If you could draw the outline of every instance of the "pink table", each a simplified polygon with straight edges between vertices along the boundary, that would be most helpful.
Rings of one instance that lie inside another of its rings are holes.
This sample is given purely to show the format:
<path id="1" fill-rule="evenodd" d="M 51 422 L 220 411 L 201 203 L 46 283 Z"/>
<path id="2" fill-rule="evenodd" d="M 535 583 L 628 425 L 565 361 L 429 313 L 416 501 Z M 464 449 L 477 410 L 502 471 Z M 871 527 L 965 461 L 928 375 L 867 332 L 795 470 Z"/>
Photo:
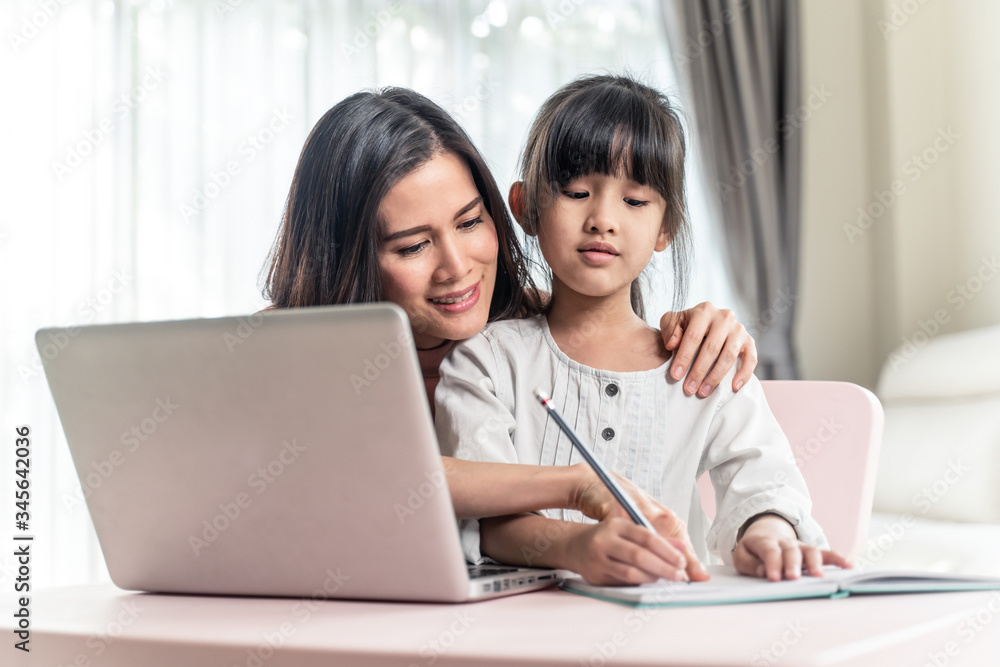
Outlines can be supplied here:
<path id="1" fill-rule="evenodd" d="M 674 609 L 635 610 L 554 590 L 465 605 L 384 603 L 154 595 L 129 593 L 108 585 L 42 590 L 32 596 L 30 654 L 13 649 L 13 596 L 3 594 L 1 665 L 133 667 L 264 667 L 486 665 L 847 665 L 1000 665 L 1000 592 L 884 596 Z"/>

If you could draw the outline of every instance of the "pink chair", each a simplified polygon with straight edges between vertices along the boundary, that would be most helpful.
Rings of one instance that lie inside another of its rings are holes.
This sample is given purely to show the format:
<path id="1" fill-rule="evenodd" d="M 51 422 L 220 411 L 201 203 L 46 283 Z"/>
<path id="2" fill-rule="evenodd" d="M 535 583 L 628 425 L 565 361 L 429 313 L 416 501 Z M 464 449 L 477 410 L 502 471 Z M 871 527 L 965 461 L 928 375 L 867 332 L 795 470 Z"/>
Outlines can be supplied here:
<path id="1" fill-rule="evenodd" d="M 883 409 L 873 393 L 855 384 L 829 381 L 763 381 L 762 385 L 770 408 L 788 439 L 813 501 L 812 515 L 823 528 L 832 548 L 842 554 L 852 556 L 866 544 L 873 499 L 879 452 L 883 429 Z M 715 510 L 714 492 L 707 473 L 698 480 L 702 506 L 709 518 L 714 518 Z"/>

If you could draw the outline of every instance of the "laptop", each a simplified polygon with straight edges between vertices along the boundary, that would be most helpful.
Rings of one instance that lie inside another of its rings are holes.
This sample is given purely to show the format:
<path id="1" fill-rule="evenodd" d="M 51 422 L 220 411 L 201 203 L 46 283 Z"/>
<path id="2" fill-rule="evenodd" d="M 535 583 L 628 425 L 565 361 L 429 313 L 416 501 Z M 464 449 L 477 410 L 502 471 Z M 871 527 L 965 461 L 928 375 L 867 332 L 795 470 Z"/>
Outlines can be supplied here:
<path id="1" fill-rule="evenodd" d="M 281 310 L 243 317 L 43 329 L 35 335 L 51 390 L 111 578 L 122 589 L 172 593 L 460 602 L 540 589 L 558 583 L 560 571 L 494 566 L 466 566 L 407 315 L 393 303 Z M 65 342 L 56 356 L 44 353 L 55 341 Z"/>

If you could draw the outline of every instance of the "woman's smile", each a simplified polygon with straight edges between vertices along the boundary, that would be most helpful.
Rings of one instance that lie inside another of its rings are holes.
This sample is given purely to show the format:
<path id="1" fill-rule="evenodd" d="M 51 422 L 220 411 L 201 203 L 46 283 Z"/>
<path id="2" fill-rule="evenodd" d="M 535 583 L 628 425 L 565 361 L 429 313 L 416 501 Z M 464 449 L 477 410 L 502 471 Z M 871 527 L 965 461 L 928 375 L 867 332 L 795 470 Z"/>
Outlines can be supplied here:
<path id="1" fill-rule="evenodd" d="M 480 282 L 478 282 L 468 290 L 454 292 L 445 296 L 432 298 L 429 299 L 433 304 L 448 312 L 463 312 L 475 306 L 479 299 L 480 295 Z"/>

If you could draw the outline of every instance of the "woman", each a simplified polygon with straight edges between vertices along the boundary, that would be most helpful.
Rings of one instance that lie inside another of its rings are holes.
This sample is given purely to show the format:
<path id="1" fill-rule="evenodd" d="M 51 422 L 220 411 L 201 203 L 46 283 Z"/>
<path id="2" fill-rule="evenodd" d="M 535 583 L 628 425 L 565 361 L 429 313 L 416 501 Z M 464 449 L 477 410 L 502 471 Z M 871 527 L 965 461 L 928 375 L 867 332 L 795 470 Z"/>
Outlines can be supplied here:
<path id="1" fill-rule="evenodd" d="M 454 342 L 476 334 L 491 320 L 537 315 L 546 296 L 535 289 L 502 196 L 480 153 L 452 116 L 425 97 L 409 89 L 391 88 L 376 92 L 359 92 L 338 103 L 317 122 L 303 147 L 288 196 L 283 222 L 272 251 L 264 295 L 278 308 L 392 301 L 403 307 L 410 319 L 431 405 L 440 363 Z M 576 509 L 599 521 L 627 516 L 587 466 L 556 467 L 477 463 L 442 457 L 457 518 L 489 517 L 554 508 Z M 660 323 L 668 350 L 677 350 L 670 374 L 679 380 L 687 371 L 686 393 L 707 396 L 740 356 L 744 364 L 734 380 L 734 390 L 743 385 L 757 363 L 754 343 L 731 313 L 703 304 L 678 314 L 666 313 Z M 624 482 L 662 535 L 687 541 L 683 523 L 639 489 Z M 664 541 L 649 545 L 643 557 L 672 558 L 675 550 Z"/>

